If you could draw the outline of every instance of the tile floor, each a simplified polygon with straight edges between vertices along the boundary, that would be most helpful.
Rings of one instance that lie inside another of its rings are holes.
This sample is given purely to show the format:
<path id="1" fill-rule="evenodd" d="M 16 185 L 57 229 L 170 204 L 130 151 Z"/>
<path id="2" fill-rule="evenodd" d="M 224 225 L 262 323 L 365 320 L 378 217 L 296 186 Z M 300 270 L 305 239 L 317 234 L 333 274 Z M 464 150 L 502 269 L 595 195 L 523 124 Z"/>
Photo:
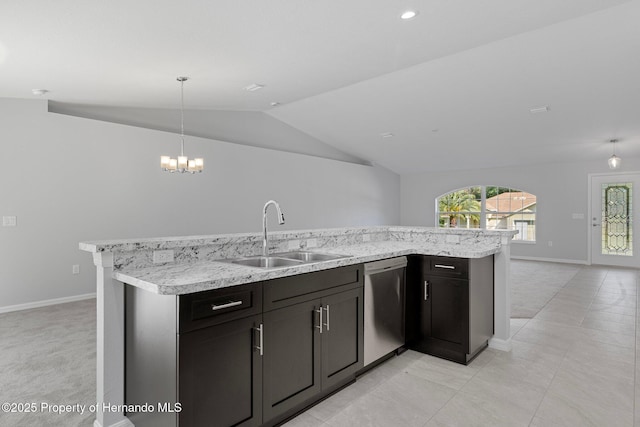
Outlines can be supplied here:
<path id="1" fill-rule="evenodd" d="M 532 426 L 640 426 L 640 386 L 640 381 L 636 381 L 636 371 L 640 372 L 640 356 L 636 357 L 637 293 L 640 271 L 630 269 L 582 267 L 532 319 L 511 319 L 513 351 L 505 352 L 487 349 L 467 367 L 409 350 L 361 376 L 355 383 L 288 422 L 286 427 L 393 426 Z"/>

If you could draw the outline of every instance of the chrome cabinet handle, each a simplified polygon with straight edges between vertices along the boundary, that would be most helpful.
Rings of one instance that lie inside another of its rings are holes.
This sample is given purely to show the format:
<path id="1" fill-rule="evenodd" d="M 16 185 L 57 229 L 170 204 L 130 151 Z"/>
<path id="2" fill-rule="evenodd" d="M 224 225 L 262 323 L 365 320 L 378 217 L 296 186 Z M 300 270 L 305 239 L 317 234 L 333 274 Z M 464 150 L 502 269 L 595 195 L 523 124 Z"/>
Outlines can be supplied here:
<path id="1" fill-rule="evenodd" d="M 326 327 L 326 331 L 329 331 L 330 329 L 330 311 L 329 313 L 330 308 L 328 304 L 325 308 L 326 314 L 326 321 L 325 325 Z"/>
<path id="2" fill-rule="evenodd" d="M 323 330 L 323 317 L 322 312 L 323 314 L 323 309 L 321 305 L 320 308 L 317 310 L 313 310 L 318 313 L 319 313 L 319 324 L 314 327 L 318 328 L 320 330 L 320 334 L 322 334 Z"/>
<path id="3" fill-rule="evenodd" d="M 242 301 L 233 301 L 228 303 L 219 305 L 211 304 L 211 309 L 214 311 L 232 307 L 237 306 L 242 304 Z"/>
<path id="4" fill-rule="evenodd" d="M 424 282 L 424 300 L 427 301 L 429 297 L 429 291 L 428 286 L 429 288 L 429 283 L 426 279 Z"/>
<path id="5" fill-rule="evenodd" d="M 264 331 L 263 324 L 259 324 L 261 325 L 257 328 L 254 329 L 259 333 L 259 345 L 255 348 L 260 351 L 259 352 L 260 356 L 263 356 L 264 352 L 263 351 L 263 335 Z"/>
<path id="6" fill-rule="evenodd" d="M 436 264 L 433 266 L 437 268 L 449 269 L 454 270 L 455 268 L 455 266 L 446 265 Z"/>

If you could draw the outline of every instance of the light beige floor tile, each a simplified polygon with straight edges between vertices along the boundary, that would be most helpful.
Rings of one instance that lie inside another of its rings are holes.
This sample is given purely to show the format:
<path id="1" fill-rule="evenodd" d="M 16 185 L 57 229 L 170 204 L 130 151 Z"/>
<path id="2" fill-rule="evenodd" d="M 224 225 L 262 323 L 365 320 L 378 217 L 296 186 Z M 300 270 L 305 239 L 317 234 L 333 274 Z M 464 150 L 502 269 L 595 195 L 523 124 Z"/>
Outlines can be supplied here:
<path id="1" fill-rule="evenodd" d="M 479 372 L 480 368 L 486 364 L 486 357 L 492 358 L 495 354 L 485 351 L 481 354 L 469 365 L 464 365 L 442 359 L 427 355 L 424 356 L 413 364 L 407 369 L 407 373 L 457 390 L 461 388 L 475 375 Z M 483 356 L 485 352 L 489 356 Z"/>
<path id="2" fill-rule="evenodd" d="M 372 394 L 388 401 L 395 405 L 401 406 L 405 405 L 409 408 L 413 408 L 425 421 L 429 419 L 439 410 L 455 395 L 456 391 L 452 388 L 438 384 L 410 374 L 402 374 L 396 376 L 376 389 Z"/>
<path id="3" fill-rule="evenodd" d="M 592 340 L 585 340 L 572 347 L 567 353 L 562 364 L 562 369 L 576 372 L 583 375 L 601 376 L 605 378 L 618 379 L 630 379 L 629 373 L 634 371 L 636 359 L 634 349 L 615 346 L 608 344 L 599 343 Z"/>
<path id="4" fill-rule="evenodd" d="M 593 311 L 597 311 L 630 315 L 636 315 L 636 307 L 621 306 L 609 303 L 603 303 L 593 302 L 589 308 L 589 310 Z"/>
<path id="5" fill-rule="evenodd" d="M 586 299 L 590 300 L 599 292 L 600 286 L 581 286 L 577 285 L 575 286 L 571 286 L 567 285 L 559 290 L 555 297 L 562 297 L 571 298 Z"/>
<path id="6" fill-rule="evenodd" d="M 510 336 L 513 337 L 530 319 L 526 318 L 518 319 L 513 318 L 511 319 L 510 320 Z"/>
<path id="7" fill-rule="evenodd" d="M 481 376 L 482 370 L 478 375 L 474 376 L 461 390 L 463 393 L 475 396 L 489 404 L 491 402 L 502 402 L 509 403 L 511 407 L 519 412 L 519 419 L 531 419 L 544 395 L 546 387 L 525 382 L 520 379 L 505 375 L 495 377 L 489 376 Z"/>
<path id="8" fill-rule="evenodd" d="M 308 412 L 304 412 L 294 418 L 283 425 L 285 427 L 320 427 L 325 425 L 324 422 L 312 416 Z"/>
<path id="9" fill-rule="evenodd" d="M 633 324 L 629 324 L 621 323 L 613 321 L 609 321 L 591 317 L 584 319 L 580 326 L 584 328 L 595 330 L 599 330 L 609 332 L 615 334 L 635 336 L 635 321 Z"/>
<path id="10" fill-rule="evenodd" d="M 335 427 L 381 427 L 396 426 L 419 427 L 424 425 L 428 420 L 428 415 L 424 414 L 421 409 L 413 406 L 405 402 L 399 402 L 387 400 L 371 394 L 368 394 L 344 409 L 328 420 L 325 424 Z"/>
<path id="11" fill-rule="evenodd" d="M 632 295 L 616 294 L 600 292 L 594 297 L 593 302 L 595 304 L 608 304 L 613 306 L 635 308 L 636 306 L 636 295 Z"/>
<path id="12" fill-rule="evenodd" d="M 627 315 L 618 313 L 614 313 L 595 311 L 590 310 L 585 316 L 585 320 L 598 320 L 622 323 L 630 326 L 635 325 L 636 321 L 636 316 Z"/>
<path id="13" fill-rule="evenodd" d="M 507 401 L 486 401 L 476 396 L 465 393 L 458 393 L 427 423 L 425 427 L 485 427 L 489 426 L 494 427 L 523 427 L 527 426 L 531 417 L 527 411 L 523 412 L 521 408 Z"/>
<path id="14" fill-rule="evenodd" d="M 606 294 L 621 295 L 637 295 L 637 286 L 634 284 L 629 285 L 617 284 L 603 284 L 600 288 L 598 292 L 603 294 L 608 293 Z"/>
<path id="15" fill-rule="evenodd" d="M 559 309 L 545 309 L 536 314 L 535 319 L 542 320 L 573 326 L 579 326 L 583 321 L 588 310 L 587 309 L 579 310 L 573 310 L 564 312 Z"/>
<path id="16" fill-rule="evenodd" d="M 592 299 L 587 299 L 577 298 L 562 296 L 556 296 L 543 307 L 543 310 L 550 311 L 570 313 L 582 314 L 589 309 L 592 302 Z"/>
<path id="17" fill-rule="evenodd" d="M 607 407 L 596 402 L 571 396 L 561 395 L 549 392 L 544 398 L 536 414 L 535 421 L 532 425 L 539 426 L 590 427 L 630 427 L 633 423 L 633 411 L 621 411 L 615 408 Z"/>
<path id="18" fill-rule="evenodd" d="M 473 379 L 477 379 L 491 381 L 520 381 L 547 388 L 550 384 L 556 372 L 560 365 L 557 361 L 550 361 L 542 359 L 534 360 L 530 360 L 519 358 L 509 358 L 497 356 L 490 361 Z"/>
<path id="19" fill-rule="evenodd" d="M 538 345 L 516 340 L 512 340 L 512 349 L 508 352 L 499 352 L 496 356 L 496 358 L 509 359 L 515 358 L 524 359 L 532 361 L 536 361 L 540 360 L 545 362 L 549 362 L 555 365 L 559 366 L 562 362 L 565 356 L 566 350 L 557 349 L 552 347 Z"/>
<path id="20" fill-rule="evenodd" d="M 591 340 L 597 341 L 603 343 L 633 349 L 635 349 L 635 338 L 633 335 L 629 335 L 612 333 L 607 331 L 595 329 L 582 328 L 583 336 Z"/>
<path id="21" fill-rule="evenodd" d="M 622 412 L 628 412 L 633 413 L 634 403 L 634 379 L 631 375 L 624 378 L 603 376 L 596 373 L 563 364 L 563 365 L 557 372 L 548 391 L 557 396 L 563 396 L 568 399 L 577 399 L 585 401 L 589 401 L 596 405 L 604 406 L 620 410 Z"/>

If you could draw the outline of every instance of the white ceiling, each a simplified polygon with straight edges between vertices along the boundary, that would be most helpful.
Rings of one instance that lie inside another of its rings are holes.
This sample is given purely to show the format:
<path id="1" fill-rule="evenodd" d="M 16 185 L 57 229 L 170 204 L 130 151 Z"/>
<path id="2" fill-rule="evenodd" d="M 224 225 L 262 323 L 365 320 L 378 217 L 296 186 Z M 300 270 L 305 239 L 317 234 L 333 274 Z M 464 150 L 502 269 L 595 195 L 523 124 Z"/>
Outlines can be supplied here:
<path id="1" fill-rule="evenodd" d="M 34 87 L 50 90 L 46 97 L 59 102 L 126 107 L 175 108 L 180 91 L 175 77 L 183 74 L 192 78 L 185 85 L 185 108 L 262 111 L 349 154 L 381 164 L 399 173 L 474 168 L 608 157 L 611 147 L 605 140 L 619 137 L 618 154 L 640 158 L 640 0 L 399 0 L 193 0 L 174 2 L 154 0 L 57 0 L 4 2 L 0 18 L 0 97 L 29 98 Z M 399 14 L 408 8 L 419 10 L 419 15 L 411 21 L 400 21 Z M 549 104 L 549 113 L 531 114 L 529 108 Z M 242 88 L 255 82 L 266 87 L 251 93 Z M 383 132 L 393 132 L 394 138 L 381 138 Z M 270 102 L 282 103 L 273 109 Z"/>

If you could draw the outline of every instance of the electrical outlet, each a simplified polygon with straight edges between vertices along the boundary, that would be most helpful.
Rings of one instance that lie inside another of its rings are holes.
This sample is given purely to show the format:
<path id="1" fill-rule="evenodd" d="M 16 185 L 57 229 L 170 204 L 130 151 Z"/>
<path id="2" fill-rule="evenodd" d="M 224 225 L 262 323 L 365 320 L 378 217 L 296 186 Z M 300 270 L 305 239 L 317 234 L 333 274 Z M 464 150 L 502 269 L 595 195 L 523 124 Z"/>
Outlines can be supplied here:
<path id="1" fill-rule="evenodd" d="M 300 240 L 289 240 L 287 246 L 288 250 L 297 250 L 301 248 L 301 244 Z"/>
<path id="2" fill-rule="evenodd" d="M 307 242 L 307 248 L 313 248 L 318 246 L 317 239 L 308 239 Z"/>
<path id="3" fill-rule="evenodd" d="M 552 241 L 548 241 L 548 246 L 551 247 L 553 246 L 553 242 Z"/>
<path id="4" fill-rule="evenodd" d="M 80 266 L 78 265 L 72 265 L 72 274 L 76 275 L 80 273 Z"/>
<path id="5" fill-rule="evenodd" d="M 2 219 L 2 223 L 3 227 L 13 227 L 17 226 L 17 217 L 15 216 L 3 216 Z"/>
<path id="6" fill-rule="evenodd" d="M 370 234 L 364 234 L 362 237 L 362 241 L 364 242 L 368 242 L 372 239 L 371 238 Z"/>
<path id="7" fill-rule="evenodd" d="M 153 262 L 154 264 L 175 262 L 174 261 L 174 251 L 172 250 L 157 250 L 153 252 Z"/>
<path id="8" fill-rule="evenodd" d="M 456 244 L 460 242 L 460 236 L 458 235 L 446 235 L 445 240 L 446 243 L 452 243 Z"/>

